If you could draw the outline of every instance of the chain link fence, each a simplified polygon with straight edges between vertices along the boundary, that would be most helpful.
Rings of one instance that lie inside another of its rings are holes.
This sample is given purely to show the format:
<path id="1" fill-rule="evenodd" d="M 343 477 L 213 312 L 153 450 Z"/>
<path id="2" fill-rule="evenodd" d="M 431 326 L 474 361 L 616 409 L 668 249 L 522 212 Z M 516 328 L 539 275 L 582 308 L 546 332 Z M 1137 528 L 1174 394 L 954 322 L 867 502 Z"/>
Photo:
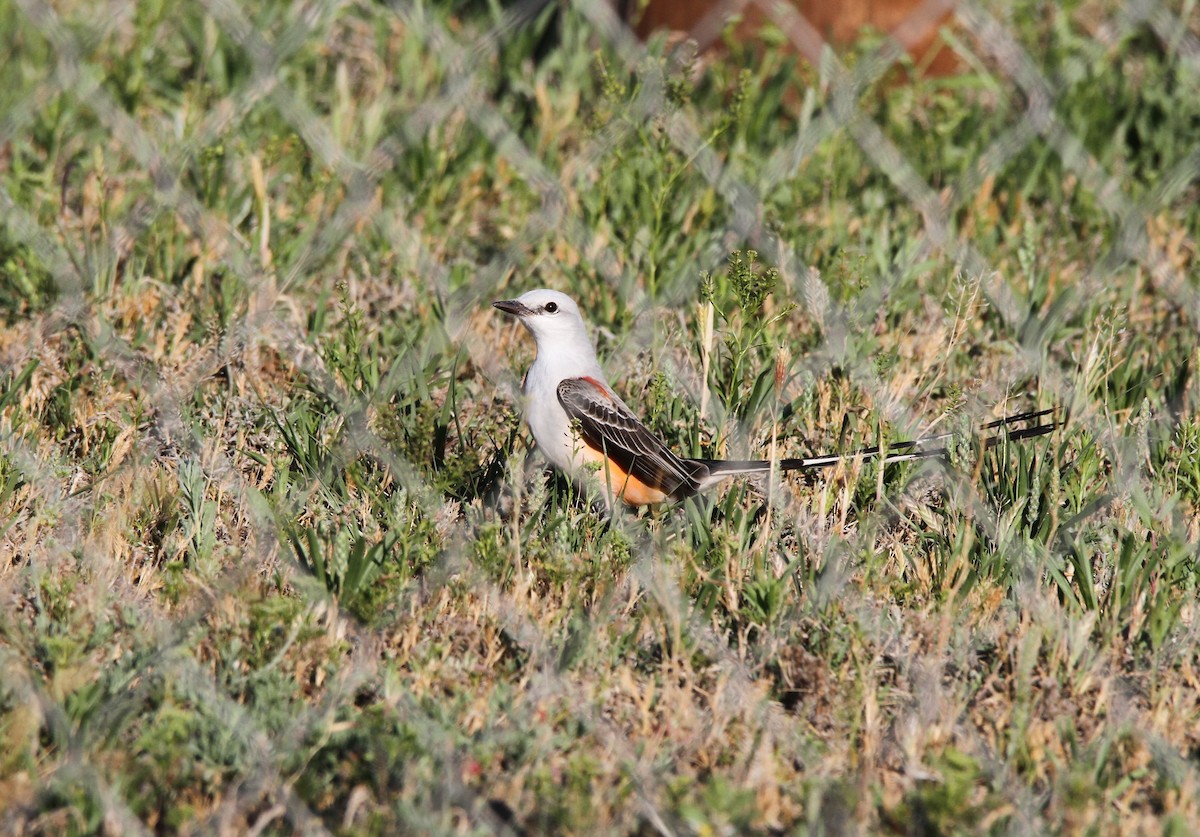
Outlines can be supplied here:
<path id="1" fill-rule="evenodd" d="M 1198 823 L 1196 659 L 1192 386 L 1200 120 L 1200 25 L 1194 3 L 922 4 L 966 66 L 957 80 L 911 82 L 904 49 L 886 36 L 838 53 L 791 3 L 753 1 L 715 10 L 684 44 L 643 43 L 604 1 L 448 8 L 402 3 L 17 3 L 7 6 L 7 86 L 0 98 L 0 263 L 4 286 L 0 668 L 0 820 L 11 833 L 646 830 L 998 827 L 1018 831 L 1112 825 L 1124 813 Z M 829 478 L 735 487 L 701 504 L 604 520 L 543 471 L 512 414 L 529 348 L 486 304 L 545 283 L 579 296 L 593 316 L 614 383 L 658 386 L 631 398 L 696 454 L 796 455 L 797 447 L 979 426 L 1003 410 L 1058 406 L 1068 423 L 1053 439 L 894 470 L 853 463 Z M 946 361 L 917 386 L 903 365 L 957 352 L 971 330 L 1004 336 L 1006 356 L 987 360 L 996 378 L 962 384 Z M 933 312 L 944 346 L 864 351 L 934 287 L 960 295 Z M 857 199 L 828 195 L 833 154 L 850 154 L 873 234 L 848 217 L 786 217 L 805 187 L 816 211 L 855 211 Z M 775 282 L 775 302 L 737 318 L 729 253 L 751 251 L 742 279 Z M 1102 806 L 1063 802 L 1074 775 L 1049 744 L 1074 735 Z M 946 163 L 969 126 L 948 123 L 964 97 L 986 114 L 972 160 Z M 1154 324 L 1093 316 L 1096 299 L 1153 300 Z M 1133 100 L 1095 69 L 1110 61 L 1166 85 Z M 737 356 L 757 365 L 743 383 L 773 382 L 756 402 L 709 368 Z M 723 38 L 729 14 L 765 20 L 764 47 Z M 1051 722 L 1022 722 L 1019 713 L 1052 693 L 1062 706 Z M 1086 257 L 1056 260 L 1047 234 L 1080 236 L 1063 247 Z M 723 344 L 722 329 L 738 329 L 764 346 Z M 781 138 L 765 151 L 752 145 L 756 130 Z M 752 104 L 776 96 L 767 118 Z"/>

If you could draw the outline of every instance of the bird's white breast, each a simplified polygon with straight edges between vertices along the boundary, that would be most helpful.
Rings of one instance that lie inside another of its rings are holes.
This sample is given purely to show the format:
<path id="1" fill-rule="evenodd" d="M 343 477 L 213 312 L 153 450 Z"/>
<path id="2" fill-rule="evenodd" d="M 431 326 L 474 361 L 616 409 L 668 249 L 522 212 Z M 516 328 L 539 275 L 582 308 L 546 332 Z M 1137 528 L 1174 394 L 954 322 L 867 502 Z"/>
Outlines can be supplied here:
<path id="1" fill-rule="evenodd" d="M 581 461 L 580 448 L 581 444 L 567 414 L 558 399 L 557 388 L 563 378 L 545 365 L 535 362 L 528 372 L 524 386 L 526 421 L 537 443 L 538 447 L 553 466 L 570 473 L 576 470 Z"/>

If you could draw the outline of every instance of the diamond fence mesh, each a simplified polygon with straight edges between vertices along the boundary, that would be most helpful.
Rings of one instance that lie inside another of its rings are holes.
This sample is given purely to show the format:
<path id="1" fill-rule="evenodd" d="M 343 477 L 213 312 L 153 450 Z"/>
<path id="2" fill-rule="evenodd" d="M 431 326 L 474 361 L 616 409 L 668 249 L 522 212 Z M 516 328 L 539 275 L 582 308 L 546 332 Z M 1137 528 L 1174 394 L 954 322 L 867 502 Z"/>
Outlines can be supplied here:
<path id="1" fill-rule="evenodd" d="M 453 7 L 402 3 L 15 3 L 6 10 L 0 152 L 3 389 L 0 393 L 0 586 L 0 795 L 9 832 L 640 831 L 1195 828 L 1200 705 L 1196 692 L 1195 555 L 1200 429 L 1192 415 L 1200 126 L 1200 24 L 1194 2 L 1073 5 L 924 2 L 911 20 L 935 21 L 963 67 L 947 80 L 923 80 L 900 44 L 885 36 L 837 53 L 795 5 L 764 1 L 717 6 L 683 43 L 641 42 L 603 1 Z M 792 457 L 954 428 L 965 436 L 947 459 L 893 467 L 852 461 L 829 475 L 734 484 L 679 508 L 602 516 L 572 486 L 548 477 L 518 423 L 519 379 L 532 348 L 486 304 L 547 284 L 584 304 L 616 387 L 687 455 Z M 969 431 L 1004 412 L 1051 407 L 1066 421 L 1051 438 L 983 450 Z M 763 20 L 761 44 L 730 36 L 730 18 Z"/>

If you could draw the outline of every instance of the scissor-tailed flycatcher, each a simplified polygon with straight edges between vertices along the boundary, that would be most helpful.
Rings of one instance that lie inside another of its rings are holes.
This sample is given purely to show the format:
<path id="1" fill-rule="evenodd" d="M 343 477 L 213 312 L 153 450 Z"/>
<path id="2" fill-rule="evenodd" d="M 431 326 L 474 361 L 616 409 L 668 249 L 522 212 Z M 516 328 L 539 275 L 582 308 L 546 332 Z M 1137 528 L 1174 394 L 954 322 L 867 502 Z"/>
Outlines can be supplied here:
<path id="1" fill-rule="evenodd" d="M 881 454 L 877 447 L 847 454 L 778 460 L 742 461 L 680 458 L 657 436 L 645 427 L 607 383 L 578 307 L 571 298 L 555 290 L 531 290 L 515 300 L 495 301 L 493 306 L 518 318 L 534 337 L 538 353 L 524 380 L 525 418 L 538 445 L 551 464 L 578 481 L 593 468 L 607 496 L 619 498 L 631 506 L 681 500 L 734 475 L 768 473 L 774 464 L 781 471 L 803 470 L 829 466 L 856 457 L 869 458 Z M 942 434 L 889 446 L 884 460 L 890 462 L 945 455 L 944 444 L 953 434 Z M 1004 439 L 1020 439 L 1046 434 L 1056 426 L 1055 422 L 1007 431 L 985 440 L 989 447 Z M 984 426 L 990 429 L 1039 418 L 1054 411 L 1045 410 L 1012 416 Z"/>

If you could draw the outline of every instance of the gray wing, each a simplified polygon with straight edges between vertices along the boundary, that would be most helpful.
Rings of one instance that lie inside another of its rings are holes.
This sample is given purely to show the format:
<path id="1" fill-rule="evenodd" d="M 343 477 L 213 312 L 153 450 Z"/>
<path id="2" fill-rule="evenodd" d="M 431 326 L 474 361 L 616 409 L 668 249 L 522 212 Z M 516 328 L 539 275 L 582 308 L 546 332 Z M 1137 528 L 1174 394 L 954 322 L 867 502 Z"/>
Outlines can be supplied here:
<path id="1" fill-rule="evenodd" d="M 610 393 L 603 385 L 591 378 L 570 378 L 561 382 L 557 389 L 558 400 L 574 423 L 577 423 L 582 439 L 589 447 L 601 451 L 627 473 L 649 486 L 660 490 L 673 499 L 681 499 L 696 493 L 708 469 L 700 462 L 680 459 L 654 434 L 641 423 L 620 400 Z"/>

